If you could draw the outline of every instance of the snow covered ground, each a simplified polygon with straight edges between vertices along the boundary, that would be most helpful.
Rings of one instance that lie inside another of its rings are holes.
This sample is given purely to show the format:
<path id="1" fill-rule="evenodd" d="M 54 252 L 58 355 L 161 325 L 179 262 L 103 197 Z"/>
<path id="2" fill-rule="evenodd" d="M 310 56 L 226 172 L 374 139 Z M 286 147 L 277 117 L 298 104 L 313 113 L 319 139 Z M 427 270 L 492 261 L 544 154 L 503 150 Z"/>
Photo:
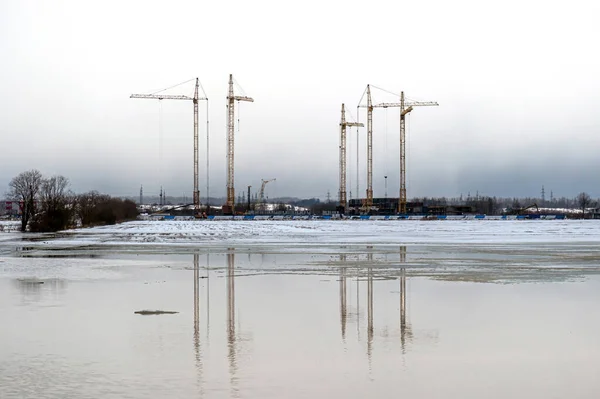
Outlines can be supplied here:
<path id="1" fill-rule="evenodd" d="M 20 221 L 18 221 L 0 220 L 0 232 L 15 231 L 19 229 L 20 225 Z"/>
<path id="2" fill-rule="evenodd" d="M 32 245 L 54 246 L 119 245 L 205 245 L 209 246 L 246 245 L 320 246 L 326 245 L 363 244 L 417 245 L 422 244 L 469 244 L 572 243 L 600 244 L 600 223 L 592 220 L 521 221 L 325 221 L 137 221 L 117 225 L 66 231 L 55 238 L 32 243 Z"/>
<path id="3" fill-rule="evenodd" d="M 111 226 L 72 230 L 55 234 L 0 233 L 0 275 L 43 278 L 84 278 L 105 279 L 118 278 L 141 262 L 156 267 L 174 267 L 176 260 L 183 256 L 185 267 L 189 267 L 191 253 L 216 256 L 217 263 L 224 262 L 225 253 L 243 253 L 236 266 L 253 273 L 290 271 L 328 273 L 340 263 L 350 267 L 365 267 L 374 265 L 388 277 L 396 275 L 401 265 L 420 275 L 455 278 L 466 272 L 464 279 L 483 281 L 517 278 L 533 281 L 539 278 L 552 279 L 557 272 L 562 279 L 580 275 L 600 272 L 600 222 L 592 220 L 547 220 L 381 221 L 329 221 L 317 220 L 295 221 L 137 221 Z M 262 259 L 265 254 L 272 254 L 275 267 L 270 262 L 255 264 L 255 255 Z"/>

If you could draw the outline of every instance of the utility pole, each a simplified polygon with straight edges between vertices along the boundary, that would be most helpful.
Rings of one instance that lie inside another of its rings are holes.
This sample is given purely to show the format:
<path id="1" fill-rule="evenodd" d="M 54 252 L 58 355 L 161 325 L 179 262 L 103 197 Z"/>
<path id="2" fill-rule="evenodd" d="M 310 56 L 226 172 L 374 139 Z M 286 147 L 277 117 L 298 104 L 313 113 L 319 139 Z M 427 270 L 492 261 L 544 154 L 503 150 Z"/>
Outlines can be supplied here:
<path id="1" fill-rule="evenodd" d="M 339 169 L 340 176 L 339 177 L 339 213 L 345 213 L 347 204 L 347 197 L 346 192 L 347 186 L 346 182 L 347 174 L 346 164 L 347 160 L 346 147 L 346 142 L 347 126 L 353 126 L 360 127 L 365 126 L 361 123 L 351 122 L 346 122 L 345 113 L 345 105 L 342 103 L 340 126 L 340 136 L 339 159 L 340 164 Z"/>
<path id="2" fill-rule="evenodd" d="M 242 101 L 251 102 L 255 101 L 251 97 L 243 96 L 234 96 L 233 78 L 231 73 L 229 76 L 229 89 L 227 99 L 228 123 L 227 154 L 227 197 L 226 204 L 223 210 L 225 214 L 233 214 L 234 212 L 235 199 L 234 176 L 234 133 L 235 123 L 234 119 L 235 115 L 234 110 L 234 105 L 235 101 Z"/>
<path id="3" fill-rule="evenodd" d="M 159 92 L 152 94 L 132 94 L 129 98 L 142 99 L 154 99 L 161 100 L 165 99 L 174 100 L 191 100 L 194 106 L 193 109 L 194 113 L 193 117 L 194 125 L 194 157 L 193 161 L 194 169 L 194 187 L 193 192 L 195 216 L 199 216 L 200 202 L 200 198 L 198 180 L 199 173 L 198 158 L 198 101 L 209 101 L 204 92 L 205 97 L 199 97 L 199 79 L 195 77 L 195 85 L 194 96 L 190 97 L 185 95 L 174 95 L 156 94 Z"/>
<path id="4" fill-rule="evenodd" d="M 142 205 L 143 205 L 143 185 L 140 186 L 140 191 L 139 196 L 140 196 L 139 200 L 139 204 Z"/>
<path id="5" fill-rule="evenodd" d="M 545 203 L 545 189 L 543 184 L 542 186 L 541 195 L 541 200 L 543 206 Z"/>

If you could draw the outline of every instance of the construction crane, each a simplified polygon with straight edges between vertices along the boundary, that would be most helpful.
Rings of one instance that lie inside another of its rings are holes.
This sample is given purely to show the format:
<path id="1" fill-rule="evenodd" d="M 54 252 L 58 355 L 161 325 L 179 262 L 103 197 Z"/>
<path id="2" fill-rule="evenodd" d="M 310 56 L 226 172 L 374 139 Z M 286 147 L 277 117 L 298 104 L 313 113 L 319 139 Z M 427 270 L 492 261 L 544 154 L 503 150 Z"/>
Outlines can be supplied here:
<path id="1" fill-rule="evenodd" d="M 372 133 L 373 135 L 372 120 L 372 115 L 374 107 L 375 107 L 372 102 L 370 85 L 368 84 L 359 103 L 359 107 L 367 108 L 367 182 L 365 206 L 367 212 L 370 210 L 373 204 L 373 191 L 372 182 L 373 160 Z M 365 106 L 360 104 L 366 92 L 367 98 L 367 105 Z"/>
<path id="2" fill-rule="evenodd" d="M 198 147 L 198 101 L 209 101 L 204 92 L 205 97 L 199 97 L 199 89 L 200 85 L 198 77 L 195 80 L 195 85 L 194 96 L 190 97 L 185 95 L 152 94 L 132 94 L 130 98 L 138 99 L 175 100 L 190 100 L 193 102 L 194 110 L 194 160 L 193 158 L 194 168 L 193 199 L 195 216 L 199 216 L 200 210 L 200 199 L 199 184 L 198 180 L 199 176 Z"/>
<path id="3" fill-rule="evenodd" d="M 239 101 L 254 102 L 253 98 L 245 96 L 234 96 L 233 80 L 232 73 L 229 76 L 229 89 L 227 99 L 228 121 L 227 164 L 227 198 L 225 207 L 223 209 L 224 214 L 234 214 L 235 199 L 234 176 L 234 134 L 235 120 L 234 105 L 235 101 Z"/>
<path id="4" fill-rule="evenodd" d="M 267 179 L 269 180 L 261 179 L 261 187 L 259 195 L 259 199 L 261 206 L 262 207 L 263 207 L 265 186 L 268 184 L 268 183 L 277 180 L 275 178 L 271 179 Z"/>
<path id="5" fill-rule="evenodd" d="M 405 130 L 405 116 L 412 111 L 414 106 L 438 106 L 438 102 L 428 102 L 406 101 L 404 97 L 404 92 L 401 92 L 399 103 L 381 103 L 373 104 L 371 96 L 371 86 L 368 85 L 361 99 L 358 107 L 367 108 L 367 183 L 365 207 L 368 212 L 373 204 L 372 174 L 373 166 L 372 141 L 372 114 L 374 108 L 391 108 L 393 107 L 400 108 L 400 187 L 399 204 L 398 209 L 399 213 L 406 213 L 406 172 L 405 139 L 406 135 Z M 367 105 L 360 105 L 366 93 L 367 99 Z M 375 87 L 378 89 L 390 93 L 389 91 Z"/>
<path id="6" fill-rule="evenodd" d="M 339 169 L 340 176 L 339 177 L 339 205 L 338 209 L 341 214 L 345 213 L 347 204 L 346 181 L 347 176 L 346 165 L 347 160 L 346 149 L 346 137 L 347 127 L 357 126 L 355 127 L 363 127 L 365 124 L 354 122 L 346 122 L 345 111 L 345 105 L 342 103 L 340 126 L 340 136 L 339 159 L 340 164 Z"/>
<path id="7" fill-rule="evenodd" d="M 406 186 L 406 138 L 405 123 L 406 115 L 412 111 L 415 106 L 438 106 L 438 102 L 428 101 L 406 101 L 405 98 L 403 90 L 400 96 L 400 103 L 381 103 L 376 105 L 376 107 L 387 108 L 392 107 L 396 107 L 400 108 L 400 187 L 398 209 L 399 214 L 406 214 L 407 195 Z"/>

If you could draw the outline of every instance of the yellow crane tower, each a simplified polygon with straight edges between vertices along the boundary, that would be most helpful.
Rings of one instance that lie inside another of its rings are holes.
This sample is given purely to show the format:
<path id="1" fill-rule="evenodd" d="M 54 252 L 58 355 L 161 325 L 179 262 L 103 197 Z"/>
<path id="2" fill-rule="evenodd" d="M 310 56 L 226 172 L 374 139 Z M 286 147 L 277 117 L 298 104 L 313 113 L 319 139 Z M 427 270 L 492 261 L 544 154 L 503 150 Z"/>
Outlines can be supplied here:
<path id="1" fill-rule="evenodd" d="M 198 179 L 199 175 L 198 152 L 198 101 L 209 101 L 204 92 L 205 97 L 199 97 L 199 88 L 200 86 L 198 77 L 195 80 L 195 85 L 194 96 L 190 97 L 185 95 L 171 95 L 154 93 L 152 94 L 132 94 L 129 98 L 140 99 L 153 99 L 162 100 L 166 99 L 171 100 L 189 100 L 193 101 L 194 111 L 194 180 L 193 196 L 195 216 L 199 216 L 200 202 L 200 197 Z M 172 88 L 188 82 L 184 82 L 178 85 L 170 87 Z"/>
<path id="2" fill-rule="evenodd" d="M 346 151 L 346 135 L 347 127 L 353 127 L 351 126 L 361 127 L 365 126 L 361 123 L 353 122 L 346 122 L 345 111 L 345 105 L 342 103 L 340 126 L 340 136 L 339 159 L 340 164 L 339 169 L 340 176 L 339 177 L 339 208 L 340 213 L 345 213 L 347 204 L 346 181 L 347 176 L 346 167 L 347 158 Z"/>
<path id="3" fill-rule="evenodd" d="M 366 194 L 365 209 L 368 213 L 373 204 L 373 191 L 372 182 L 373 160 L 372 133 L 373 135 L 372 120 L 372 115 L 374 106 L 372 103 L 370 85 L 368 84 L 359 103 L 359 107 L 367 108 L 367 183 Z M 367 105 L 365 106 L 360 104 L 366 92 L 367 98 Z"/>
<path id="4" fill-rule="evenodd" d="M 419 101 L 406 101 L 403 90 L 400 96 L 400 103 L 381 103 L 376 105 L 375 107 L 387 108 L 390 107 L 396 107 L 400 108 L 400 186 L 398 210 L 399 214 L 406 214 L 407 193 L 406 190 L 406 140 L 405 123 L 406 115 L 412 111 L 414 106 L 438 106 L 438 102 L 427 101 L 429 102 Z"/>
<path id="5" fill-rule="evenodd" d="M 245 96 L 234 96 L 233 80 L 232 73 L 229 76 L 229 89 L 227 99 L 228 121 L 227 164 L 227 198 L 225 207 L 223 209 L 223 214 L 233 214 L 234 212 L 235 199 L 234 176 L 234 128 L 235 120 L 234 105 L 235 101 L 239 101 L 254 102 L 253 98 Z"/>

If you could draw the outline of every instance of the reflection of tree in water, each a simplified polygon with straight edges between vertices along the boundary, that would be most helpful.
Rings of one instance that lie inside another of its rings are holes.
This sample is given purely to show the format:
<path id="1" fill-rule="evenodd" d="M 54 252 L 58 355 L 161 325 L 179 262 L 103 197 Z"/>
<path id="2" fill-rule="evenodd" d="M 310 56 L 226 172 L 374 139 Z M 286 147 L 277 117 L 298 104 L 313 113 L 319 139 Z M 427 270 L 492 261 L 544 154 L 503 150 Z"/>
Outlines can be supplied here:
<path id="1" fill-rule="evenodd" d="M 37 302 L 43 299 L 45 295 L 59 296 L 65 294 L 68 285 L 66 280 L 58 279 L 44 279 L 44 280 L 32 278 L 27 278 L 14 280 L 14 281 L 22 296 L 22 300 L 25 302 Z"/>

